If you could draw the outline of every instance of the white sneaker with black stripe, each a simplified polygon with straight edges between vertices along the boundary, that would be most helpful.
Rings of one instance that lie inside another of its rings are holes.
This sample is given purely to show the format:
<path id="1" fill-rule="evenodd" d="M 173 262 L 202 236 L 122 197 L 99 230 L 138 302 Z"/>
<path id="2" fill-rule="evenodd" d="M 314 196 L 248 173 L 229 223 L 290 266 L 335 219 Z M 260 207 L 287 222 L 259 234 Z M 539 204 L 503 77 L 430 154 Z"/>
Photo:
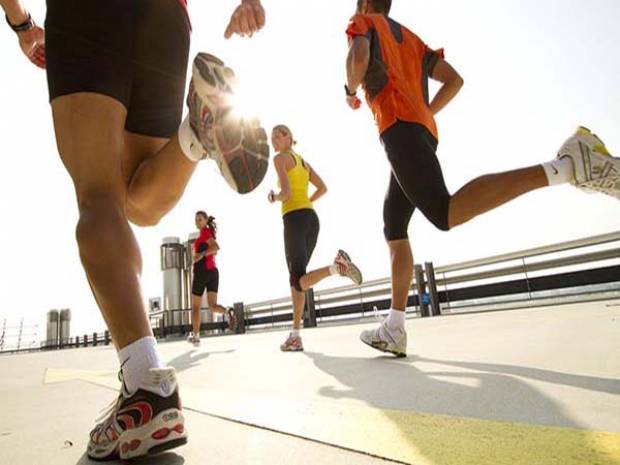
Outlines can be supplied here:
<path id="1" fill-rule="evenodd" d="M 566 140 L 560 149 L 557 156 L 558 159 L 570 159 L 573 165 L 574 177 L 573 185 L 582 190 L 589 193 L 599 192 L 620 199 L 620 159 L 611 155 L 602 140 L 585 127 L 580 127 L 573 136 Z"/>

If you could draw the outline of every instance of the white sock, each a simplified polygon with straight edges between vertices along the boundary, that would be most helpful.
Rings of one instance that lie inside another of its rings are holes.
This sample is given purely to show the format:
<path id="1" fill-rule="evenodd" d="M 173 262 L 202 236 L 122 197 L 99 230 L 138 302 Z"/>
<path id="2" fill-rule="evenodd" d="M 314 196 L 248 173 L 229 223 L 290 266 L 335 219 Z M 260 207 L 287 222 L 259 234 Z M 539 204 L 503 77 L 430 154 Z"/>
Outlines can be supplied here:
<path id="1" fill-rule="evenodd" d="M 551 186 L 572 182 L 574 178 L 573 162 L 568 158 L 564 158 L 560 160 L 554 160 L 550 162 L 542 164 L 543 169 L 544 169 L 550 186 Z"/>
<path id="2" fill-rule="evenodd" d="M 197 140 L 190 126 L 189 119 L 189 115 L 187 115 L 182 122 L 178 130 L 178 138 L 180 146 L 183 152 L 190 160 L 190 161 L 197 162 L 204 158 L 204 150 L 201 144 Z"/>
<path id="3" fill-rule="evenodd" d="M 339 270 L 337 265 L 335 264 L 331 264 L 333 265 L 329 266 L 329 271 L 330 275 L 337 275 L 339 274 Z"/>
<path id="4" fill-rule="evenodd" d="M 299 337 L 300 335 L 300 330 L 296 329 L 294 329 L 291 331 L 291 335 L 294 337 Z"/>
<path id="5" fill-rule="evenodd" d="M 405 320 L 405 311 L 396 310 L 391 308 L 387 318 L 386 323 L 389 329 L 394 330 L 392 329 L 404 328 Z"/>
<path id="6" fill-rule="evenodd" d="M 124 382 L 129 394 L 132 394 L 136 392 L 144 378 L 150 369 L 155 368 L 162 368 L 165 366 L 159 356 L 157 349 L 157 344 L 154 337 L 144 337 L 119 350 L 118 355 L 121 365 Z"/>

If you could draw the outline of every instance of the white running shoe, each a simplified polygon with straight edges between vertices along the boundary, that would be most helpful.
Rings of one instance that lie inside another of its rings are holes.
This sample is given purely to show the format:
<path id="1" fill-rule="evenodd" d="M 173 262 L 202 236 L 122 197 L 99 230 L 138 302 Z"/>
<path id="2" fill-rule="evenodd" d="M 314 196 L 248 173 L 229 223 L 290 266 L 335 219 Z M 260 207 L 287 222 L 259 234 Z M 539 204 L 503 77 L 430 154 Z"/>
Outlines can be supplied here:
<path id="1" fill-rule="evenodd" d="M 304 350 L 303 345 L 302 338 L 299 336 L 294 336 L 291 332 L 285 341 L 280 347 L 281 351 L 286 352 L 295 352 Z"/>
<path id="2" fill-rule="evenodd" d="M 151 369 L 134 394 L 127 393 L 124 382 L 117 400 L 110 407 L 103 421 L 92 430 L 87 448 L 87 454 L 89 458 L 100 461 L 117 460 L 126 460 L 148 455 L 153 455 L 186 444 L 187 438 L 174 367 L 163 369 Z"/>
<path id="3" fill-rule="evenodd" d="M 382 352 L 386 352 L 391 353 L 400 358 L 407 356 L 407 334 L 404 328 L 398 328 L 394 330 L 390 330 L 387 326 L 385 320 L 378 328 L 371 330 L 365 330 L 360 335 L 360 340 L 371 347 Z"/>
<path id="4" fill-rule="evenodd" d="M 337 255 L 333 263 L 338 267 L 339 274 L 344 277 L 347 277 L 353 281 L 358 286 L 362 283 L 363 279 L 362 274 L 358 267 L 353 263 L 349 255 L 343 250 L 339 250 Z"/>
<path id="5" fill-rule="evenodd" d="M 588 193 L 600 192 L 620 199 L 620 159 L 612 156 L 605 146 L 602 140 L 585 127 L 581 127 L 562 145 L 556 158 L 560 159 L 569 158 L 573 164 L 574 174 L 574 180 L 572 184 Z"/>
<path id="6" fill-rule="evenodd" d="M 267 134 L 256 118 L 245 119 L 240 115 L 235 114 L 231 98 L 234 92 L 235 82 L 234 72 L 215 56 L 205 53 L 198 53 L 193 62 L 192 75 L 187 99 L 190 127 L 195 138 L 191 148 L 192 152 L 202 151 L 202 158 L 209 158 L 215 160 L 222 175 L 230 186 L 239 193 L 247 193 L 255 189 L 262 181 L 268 169 L 269 149 Z"/>
<path id="7" fill-rule="evenodd" d="M 192 332 L 190 332 L 187 338 L 187 342 L 191 344 L 195 347 L 199 347 L 200 345 L 200 336 L 198 335 L 196 335 Z"/>

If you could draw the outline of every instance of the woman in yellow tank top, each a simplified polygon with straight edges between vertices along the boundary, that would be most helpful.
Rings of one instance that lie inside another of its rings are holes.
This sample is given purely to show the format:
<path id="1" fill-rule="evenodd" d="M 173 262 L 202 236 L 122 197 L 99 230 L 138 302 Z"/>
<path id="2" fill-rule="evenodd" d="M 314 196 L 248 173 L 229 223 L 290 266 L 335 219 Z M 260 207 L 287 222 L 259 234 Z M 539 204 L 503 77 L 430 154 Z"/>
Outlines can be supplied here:
<path id="1" fill-rule="evenodd" d="M 292 147 L 295 143 L 290 129 L 282 124 L 272 130 L 272 144 L 276 153 L 274 163 L 278 176 L 280 192 L 269 191 L 269 201 L 273 203 L 279 200 L 282 204 L 281 209 L 283 217 L 284 229 L 285 255 L 290 275 L 290 282 L 293 307 L 293 329 L 285 342 L 281 346 L 281 351 L 303 351 L 302 339 L 299 334 L 305 301 L 305 291 L 330 275 L 338 274 L 349 278 L 358 285 L 362 283 L 362 276 L 358 268 L 354 265 L 346 252 L 339 250 L 333 263 L 329 266 L 309 272 L 306 269 L 316 244 L 320 227 L 318 217 L 312 205 L 327 192 L 327 187 L 316 171 L 298 154 L 293 151 Z M 315 192 L 309 197 L 308 192 L 309 183 L 316 187 Z"/>

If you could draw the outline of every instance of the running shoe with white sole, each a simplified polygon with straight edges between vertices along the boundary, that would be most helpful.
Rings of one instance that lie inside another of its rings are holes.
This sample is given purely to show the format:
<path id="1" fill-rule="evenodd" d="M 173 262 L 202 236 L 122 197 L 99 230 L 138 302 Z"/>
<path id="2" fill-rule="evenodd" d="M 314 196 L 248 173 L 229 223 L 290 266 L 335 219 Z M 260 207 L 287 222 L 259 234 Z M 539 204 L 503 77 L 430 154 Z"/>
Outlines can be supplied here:
<path id="1" fill-rule="evenodd" d="M 302 351 L 304 350 L 302 340 L 300 336 L 294 336 L 291 332 L 286 340 L 280 347 L 282 352 L 291 352 Z"/>
<path id="2" fill-rule="evenodd" d="M 148 455 L 153 455 L 186 444 L 187 438 L 174 367 L 162 369 L 151 369 L 135 394 L 127 394 L 124 382 L 118 398 L 106 414 L 106 419 L 100 423 L 91 431 L 87 451 L 88 457 L 94 460 L 103 461 L 132 459 Z"/>
<path id="3" fill-rule="evenodd" d="M 585 127 L 580 127 L 573 136 L 568 139 L 559 150 L 557 159 L 569 158 L 573 164 L 574 174 L 573 185 L 589 193 L 600 192 L 620 199 L 620 159 L 611 155 L 602 140 Z"/>
<path id="4" fill-rule="evenodd" d="M 360 335 L 360 340 L 371 347 L 382 352 L 391 353 L 400 358 L 407 356 L 407 334 L 404 328 L 399 328 L 391 330 L 387 327 L 387 323 L 384 321 L 378 328 L 371 330 L 365 330 Z"/>
<path id="5" fill-rule="evenodd" d="M 188 334 L 187 342 L 191 344 L 195 347 L 201 346 L 200 345 L 200 336 L 198 335 L 196 335 L 192 332 L 190 332 L 189 336 Z"/>
<path id="6" fill-rule="evenodd" d="M 234 190 L 242 194 L 253 191 L 262 181 L 268 169 L 269 149 L 267 134 L 256 118 L 246 118 L 235 113 L 232 102 L 235 84 L 235 73 L 215 56 L 205 53 L 198 53 L 193 62 L 192 75 L 187 101 L 190 115 L 189 121 L 192 132 L 201 147 L 196 147 L 196 143 L 192 143 L 192 153 L 196 150 L 203 152 L 203 158 L 213 159 L 217 164 L 223 177 Z"/>
<path id="7" fill-rule="evenodd" d="M 337 255 L 333 263 L 338 267 L 339 274 L 344 277 L 347 277 L 353 281 L 356 285 L 360 285 L 363 280 L 362 274 L 358 267 L 353 263 L 349 255 L 343 250 L 339 250 Z"/>

